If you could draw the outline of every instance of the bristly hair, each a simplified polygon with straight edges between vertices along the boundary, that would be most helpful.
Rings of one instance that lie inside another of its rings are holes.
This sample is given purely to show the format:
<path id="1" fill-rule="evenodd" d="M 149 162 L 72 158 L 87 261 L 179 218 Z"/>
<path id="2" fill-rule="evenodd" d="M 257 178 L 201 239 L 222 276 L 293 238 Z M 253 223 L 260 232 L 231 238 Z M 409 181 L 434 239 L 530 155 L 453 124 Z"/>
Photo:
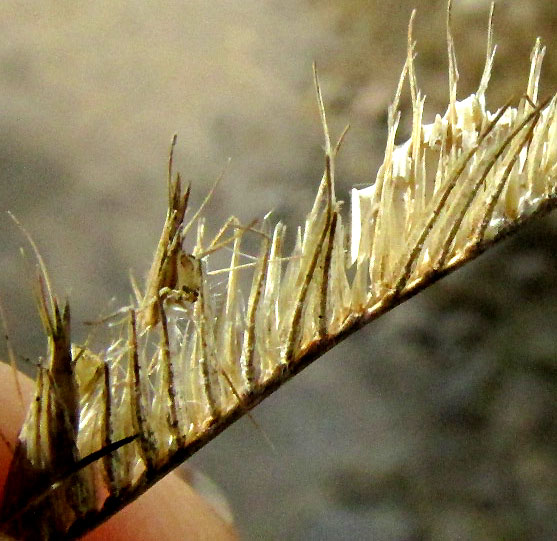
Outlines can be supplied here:
<path id="1" fill-rule="evenodd" d="M 509 103 L 494 113 L 487 111 L 485 97 L 494 58 L 491 9 L 485 68 L 476 94 L 457 102 L 458 69 L 450 27 L 450 2 L 447 29 L 450 92 L 448 110 L 426 126 L 422 120 L 424 100 L 416 81 L 411 17 L 408 36 L 408 54 L 389 114 L 386 154 L 373 185 L 352 191 L 351 225 L 347 227 L 335 195 L 335 157 L 342 140 L 332 145 L 316 69 L 315 86 L 325 141 L 324 171 L 315 201 L 289 257 L 283 257 L 284 224 L 272 225 L 268 215 L 258 227 L 261 242 L 246 303 L 238 290 L 242 234 L 250 230 L 231 217 L 219 235 L 230 225 L 238 231 L 231 238 L 233 245 L 224 302 L 217 303 L 210 291 L 204 260 L 222 238 L 204 245 L 204 222 L 199 219 L 196 246 L 189 253 L 184 247 L 189 187 L 183 191 L 179 176 L 173 176 L 171 150 L 168 185 L 169 208 L 160 241 L 144 292 L 136 286 L 136 304 L 126 309 L 126 321 L 110 328 L 114 338 L 106 348 L 96 353 L 70 344 L 69 308 L 60 309 L 49 287 L 41 289 L 40 309 L 49 344 L 48 357 L 39 371 L 36 396 L 22 429 L 9 476 L 0 518 L 4 532 L 21 539 L 77 538 L 110 517 L 339 341 L 473 258 L 535 216 L 557 207 L 557 96 L 539 101 L 538 86 L 544 50 L 538 39 L 533 49 L 528 87 L 516 105 Z M 395 140 L 400 119 L 399 102 L 405 80 L 409 82 L 412 105 L 412 135 L 407 142 L 397 147 Z M 97 452 L 103 458 L 81 469 L 82 458 Z M 39 484 L 49 493 L 37 500 L 31 489 Z M 68 477 L 61 481 L 61 469 L 70 467 Z"/>

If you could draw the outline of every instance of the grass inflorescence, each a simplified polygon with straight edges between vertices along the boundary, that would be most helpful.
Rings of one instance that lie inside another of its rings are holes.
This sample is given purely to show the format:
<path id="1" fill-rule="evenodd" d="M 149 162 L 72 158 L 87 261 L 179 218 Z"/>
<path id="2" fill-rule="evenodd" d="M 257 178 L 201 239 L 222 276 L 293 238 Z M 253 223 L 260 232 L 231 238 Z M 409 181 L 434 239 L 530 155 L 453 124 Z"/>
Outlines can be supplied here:
<path id="1" fill-rule="evenodd" d="M 458 75 L 453 43 L 448 25 L 450 97 L 447 111 L 428 126 L 422 121 L 424 100 L 416 82 L 411 21 L 408 37 L 408 54 L 389 114 L 386 154 L 373 186 L 353 190 L 350 226 L 335 195 L 335 159 L 344 135 L 332 144 L 316 70 L 315 85 L 325 141 L 324 171 L 312 209 L 298 232 L 293 252 L 284 255 L 285 225 L 266 216 L 261 223 L 244 226 L 233 216 L 208 243 L 199 211 L 189 218 L 187 211 L 190 189 L 172 169 L 174 137 L 169 158 L 167 216 L 145 287 L 134 284 L 135 301 L 106 324 L 112 337 L 106 347 L 96 352 L 71 343 L 69 305 L 61 306 L 51 290 L 44 267 L 41 272 L 40 311 L 49 346 L 46 360 L 39 370 L 36 396 L 20 434 L 6 488 L 2 514 L 4 532 L 22 539 L 76 538 L 114 514 L 342 339 L 477 256 L 536 215 L 546 213 L 557 205 L 557 96 L 540 101 L 537 92 L 544 49 L 538 40 L 532 52 L 530 77 L 525 93 L 492 114 L 486 108 L 486 96 L 494 55 L 490 16 L 485 69 L 476 93 L 461 101 L 456 100 Z M 233 247 L 223 301 L 210 291 L 205 259 L 223 244 Z M 246 295 L 241 294 L 239 272 L 245 272 L 239 263 L 244 234 L 254 234 L 261 240 L 258 255 L 251 269 L 251 285 Z M 412 101 L 412 134 L 406 144 L 394 144 L 400 119 L 399 101 L 406 80 L 409 84 Z M 196 244 L 188 250 L 185 237 L 192 226 L 197 225 Z"/>

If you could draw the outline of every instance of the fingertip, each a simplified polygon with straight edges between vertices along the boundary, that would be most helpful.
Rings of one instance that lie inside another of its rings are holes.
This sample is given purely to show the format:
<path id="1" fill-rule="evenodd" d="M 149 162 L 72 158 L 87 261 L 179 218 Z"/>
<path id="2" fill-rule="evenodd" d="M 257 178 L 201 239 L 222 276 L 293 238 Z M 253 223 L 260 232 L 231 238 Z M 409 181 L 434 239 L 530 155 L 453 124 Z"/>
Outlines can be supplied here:
<path id="1" fill-rule="evenodd" d="M 3 382 L 2 389 L 2 406 L 0 409 L 0 498 L 3 497 L 3 492 L 6 479 L 19 433 L 24 420 L 28 406 L 32 399 L 34 394 L 34 382 L 27 376 L 19 372 L 16 375 L 12 367 L 0 361 L 0 381 Z M 22 395 L 19 394 L 18 387 L 15 380 L 17 376 Z"/>
<path id="2" fill-rule="evenodd" d="M 231 541 L 240 539 L 233 526 L 222 518 L 213 507 L 175 474 L 169 474 L 134 502 L 126 507 L 104 524 L 83 538 L 88 541 L 98 541 L 110 539 L 116 541 L 130 540 L 139 541 L 149 541 L 155 539 L 176 540 L 202 540 Z"/>

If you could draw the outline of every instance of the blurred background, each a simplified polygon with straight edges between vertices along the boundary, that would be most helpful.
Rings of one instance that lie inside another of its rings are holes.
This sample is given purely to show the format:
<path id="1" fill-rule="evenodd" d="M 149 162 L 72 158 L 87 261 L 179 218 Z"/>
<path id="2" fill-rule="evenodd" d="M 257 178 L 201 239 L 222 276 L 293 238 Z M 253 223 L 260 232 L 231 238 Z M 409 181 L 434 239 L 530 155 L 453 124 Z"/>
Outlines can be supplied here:
<path id="1" fill-rule="evenodd" d="M 414 33 L 419 84 L 427 96 L 426 121 L 445 111 L 447 100 L 445 1 L 295 0 L 79 2 L 62 0 L 0 2 L 0 292 L 22 366 L 30 373 L 45 346 L 34 304 L 29 269 L 18 251 L 26 243 L 4 211 L 11 209 L 33 235 L 47 263 L 57 291 L 71 297 L 76 341 L 84 340 L 89 330 L 81 323 L 106 311 L 112 296 L 120 306 L 130 298 L 129 268 L 140 278 L 146 274 L 164 217 L 167 155 L 171 135 L 177 131 L 176 166 L 193 185 L 194 207 L 231 158 L 227 175 L 207 211 L 210 232 L 232 213 L 246 223 L 270 210 L 290 226 L 290 236 L 309 208 L 323 168 L 322 135 L 314 96 L 311 63 L 317 61 L 333 134 L 352 126 L 338 162 L 338 197 L 347 201 L 350 186 L 373 182 L 383 154 L 387 113 L 405 57 L 407 24 L 413 7 L 418 9 Z M 501 540 L 555 540 L 557 507 L 557 221 L 554 215 L 529 226 L 518 235 L 353 336 L 326 355 L 257 408 L 254 415 L 277 449 L 275 453 L 248 420 L 239 421 L 190 461 L 224 489 L 245 539 Z M 557 8 L 553 0 L 499 1 L 495 14 L 496 60 L 488 97 L 491 110 L 524 91 L 528 76 L 530 51 L 538 35 L 547 47 L 540 95 L 557 91 Z M 475 91 L 483 69 L 489 1 L 454 0 L 453 25 L 460 71 L 460 99 Z M 401 140 L 409 133 L 409 95 L 404 93 Z"/>

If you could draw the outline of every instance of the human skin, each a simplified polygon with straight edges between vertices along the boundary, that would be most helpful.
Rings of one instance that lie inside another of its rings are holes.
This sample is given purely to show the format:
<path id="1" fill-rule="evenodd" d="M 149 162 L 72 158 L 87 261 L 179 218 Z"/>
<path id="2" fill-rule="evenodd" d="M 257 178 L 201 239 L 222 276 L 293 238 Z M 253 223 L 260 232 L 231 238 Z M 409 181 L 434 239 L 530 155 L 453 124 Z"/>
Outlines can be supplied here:
<path id="1" fill-rule="evenodd" d="M 146 541 L 157 539 L 169 541 L 200 541 L 205 540 L 230 541 L 239 539 L 236 530 L 218 515 L 213 506 L 176 474 L 169 474 L 143 495 L 97 529 L 82 538 L 88 541 L 99 541 L 104 540 L 123 541 L 127 540 Z M 29 403 L 33 397 L 34 383 L 27 377 L 18 373 L 18 378 L 22 389 L 23 401 L 17 394 L 13 371 L 9 365 L 0 362 L 0 430 L 13 449 Z M 12 455 L 12 451 L 5 442 L 0 441 L 0 497 L 4 498 L 3 490 Z"/>

